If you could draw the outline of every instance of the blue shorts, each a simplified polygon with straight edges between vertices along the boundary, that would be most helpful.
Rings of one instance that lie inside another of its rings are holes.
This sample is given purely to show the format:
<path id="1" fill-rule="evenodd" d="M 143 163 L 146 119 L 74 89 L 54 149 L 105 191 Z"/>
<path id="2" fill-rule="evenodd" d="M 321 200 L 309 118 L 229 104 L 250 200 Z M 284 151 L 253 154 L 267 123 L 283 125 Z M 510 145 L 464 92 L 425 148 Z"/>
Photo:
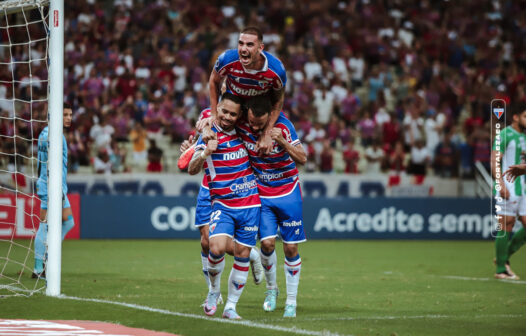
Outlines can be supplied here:
<path id="1" fill-rule="evenodd" d="M 42 201 L 41 202 L 40 208 L 43 209 L 47 210 L 48 208 L 48 195 L 46 194 L 42 194 L 44 195 L 37 194 L 38 198 Z M 68 208 L 72 207 L 71 206 L 68 198 L 67 195 L 63 194 L 62 202 L 63 204 L 63 209 Z"/>
<path id="2" fill-rule="evenodd" d="M 212 207 L 212 213 L 210 221 L 209 238 L 221 235 L 225 235 L 233 238 L 235 242 L 245 246 L 252 247 L 256 245 L 257 237 L 261 216 L 260 207 L 255 207 L 244 209 L 236 209 L 228 208 L 216 203 Z"/>
<path id="3" fill-rule="evenodd" d="M 200 227 L 206 225 L 208 225 L 210 221 L 210 217 L 212 212 L 210 195 L 209 190 L 201 186 L 197 197 L 197 201 L 195 215 L 195 221 L 194 223 L 195 227 Z"/>
<path id="4" fill-rule="evenodd" d="M 292 193 L 281 197 L 271 198 L 260 197 L 262 206 L 261 209 L 261 220 L 259 234 L 260 240 L 263 240 L 276 237 L 278 226 L 280 231 L 283 242 L 288 243 L 300 243 L 306 241 L 306 238 L 303 225 L 301 189 L 298 183 Z"/>

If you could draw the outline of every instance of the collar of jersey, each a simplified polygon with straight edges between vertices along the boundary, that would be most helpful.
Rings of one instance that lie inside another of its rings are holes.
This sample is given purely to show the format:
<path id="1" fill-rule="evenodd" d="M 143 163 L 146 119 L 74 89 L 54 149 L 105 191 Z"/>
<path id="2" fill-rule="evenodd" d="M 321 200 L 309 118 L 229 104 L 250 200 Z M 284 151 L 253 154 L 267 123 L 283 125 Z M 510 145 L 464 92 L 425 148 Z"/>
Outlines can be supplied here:
<path id="1" fill-rule="evenodd" d="M 259 70 L 247 69 L 241 64 L 245 72 L 249 74 L 256 74 L 259 72 L 266 72 L 268 69 L 268 60 L 264 52 L 261 52 L 261 54 L 265 59 L 264 65 L 263 65 L 262 69 Z"/>
<path id="2" fill-rule="evenodd" d="M 230 131 L 225 131 L 218 125 L 216 121 L 214 121 L 213 126 L 219 131 L 217 132 L 221 132 L 227 135 L 234 135 L 236 132 L 235 127 Z"/>

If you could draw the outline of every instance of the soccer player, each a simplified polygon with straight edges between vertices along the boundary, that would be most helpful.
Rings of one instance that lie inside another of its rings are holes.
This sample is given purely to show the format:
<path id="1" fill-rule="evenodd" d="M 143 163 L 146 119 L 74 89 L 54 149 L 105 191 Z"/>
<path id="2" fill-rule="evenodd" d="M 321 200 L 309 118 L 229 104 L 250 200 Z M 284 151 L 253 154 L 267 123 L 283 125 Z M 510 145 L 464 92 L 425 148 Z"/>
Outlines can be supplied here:
<path id="1" fill-rule="evenodd" d="M 209 223 L 212 210 L 210 194 L 206 174 L 203 178 L 198 194 L 195 215 L 195 222 L 194 224 L 200 232 L 202 270 L 208 287 L 210 290 L 210 285 L 207 268 L 208 268 L 209 242 Z M 250 252 L 250 264 L 254 281 L 257 286 L 262 282 L 264 277 L 263 268 L 259 254 L 256 248 L 252 248 Z M 181 152 L 184 152 L 192 146 L 193 135 L 187 140 L 185 140 L 181 146 Z M 200 115 L 199 120 L 208 118 L 212 115 L 209 108 L 203 110 Z M 234 244 L 231 239 L 227 246 L 226 254 L 233 255 L 234 251 Z M 222 303 L 222 298 L 220 295 L 218 302 Z"/>
<path id="2" fill-rule="evenodd" d="M 526 130 L 526 108 L 519 109 L 513 109 L 512 124 L 504 129 L 495 137 L 492 154 L 492 162 L 496 162 L 501 161 L 500 166 L 496 164 L 492 166 L 492 173 L 496 183 L 496 188 L 501 187 L 497 194 L 503 201 L 497 200 L 497 206 L 501 207 L 497 211 L 499 227 L 495 240 L 496 256 L 496 269 L 495 278 L 500 279 L 509 279 L 514 280 L 519 278 L 511 269 L 509 263 L 509 257 L 523 244 L 526 239 L 526 232 L 523 227 L 526 226 L 526 198 L 524 190 L 524 182 L 522 178 L 518 178 L 512 182 L 506 181 L 500 172 L 507 170 L 513 165 L 524 163 L 523 161 L 526 154 L 526 136 L 524 133 Z M 515 223 L 517 215 L 523 226 L 514 236 L 510 242 L 511 232 Z"/>
<path id="3" fill-rule="evenodd" d="M 271 136 L 274 144 L 270 155 L 264 155 L 257 151 L 257 141 L 270 121 L 271 102 L 265 97 L 257 96 L 247 101 L 247 122 L 238 125 L 238 132 L 246 147 L 257 179 L 262 208 L 259 234 L 261 242 L 261 257 L 267 283 L 267 291 L 263 306 L 264 311 L 274 311 L 276 307 L 276 300 L 279 292 L 276 280 L 276 263 L 275 242 L 278 226 L 282 237 L 285 258 L 284 265 L 286 280 L 287 295 L 285 306 L 284 317 L 296 317 L 297 295 L 301 269 L 301 260 L 298 250 L 298 243 L 306 241 L 302 218 L 302 200 L 296 163 L 304 165 L 306 161 L 306 154 L 301 143 L 298 138 L 294 127 L 282 112 L 271 131 Z"/>
<path id="4" fill-rule="evenodd" d="M 226 90 L 245 99 L 252 97 L 269 93 L 274 103 L 272 109 L 269 122 L 258 142 L 258 149 L 267 154 L 270 152 L 272 144 L 270 133 L 282 109 L 284 98 L 284 90 L 287 78 L 284 66 L 279 59 L 264 50 L 263 37 L 261 31 L 255 27 L 247 27 L 240 32 L 237 50 L 231 49 L 224 52 L 219 56 L 211 73 L 209 81 L 210 98 L 212 114 L 217 117 L 217 105 L 223 78 L 226 83 Z"/>
<path id="5" fill-rule="evenodd" d="M 251 168 L 247 152 L 241 140 L 237 135 L 234 126 L 241 114 L 241 98 L 227 92 L 223 96 L 219 105 L 217 119 L 214 123 L 212 128 L 217 138 L 209 140 L 206 145 L 201 136 L 197 143 L 196 149 L 189 166 L 189 174 L 196 175 L 204 165 L 212 203 L 212 212 L 209 224 L 209 239 L 208 272 L 211 286 L 204 307 L 205 314 L 211 316 L 215 313 L 220 292 L 220 278 L 225 264 L 224 257 L 230 238 L 234 238 L 234 264 L 229 278 L 228 295 L 223 314 L 223 318 L 236 319 L 241 318 L 236 311 L 236 306 L 245 285 L 248 274 L 250 249 L 256 244 L 257 234 L 259 227 L 261 205 L 258 192 L 256 179 Z"/>
<path id="6" fill-rule="evenodd" d="M 37 167 L 39 177 L 36 184 L 37 190 L 37 194 L 41 201 L 40 220 L 41 221 L 35 239 L 35 263 L 32 278 L 45 277 L 45 269 L 44 265 L 46 256 L 46 248 L 48 227 L 47 223 L 48 191 L 48 151 L 49 147 L 48 132 L 48 126 L 46 126 L 39 135 L 38 142 Z M 63 136 L 63 163 L 62 186 L 63 197 L 62 226 L 62 240 L 66 235 L 74 226 L 74 221 L 70 204 L 67 195 L 67 186 L 66 182 L 67 172 L 67 157 L 68 150 L 65 136 Z M 72 121 L 72 108 L 68 103 L 63 103 L 63 128 L 69 128 Z"/>

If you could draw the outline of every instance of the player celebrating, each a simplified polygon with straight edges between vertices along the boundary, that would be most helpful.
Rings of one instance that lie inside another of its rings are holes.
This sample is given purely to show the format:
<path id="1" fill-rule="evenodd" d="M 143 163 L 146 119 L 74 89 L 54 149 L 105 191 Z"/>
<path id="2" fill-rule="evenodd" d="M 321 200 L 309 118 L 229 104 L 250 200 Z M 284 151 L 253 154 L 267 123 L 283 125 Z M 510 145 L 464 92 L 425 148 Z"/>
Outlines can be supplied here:
<path id="1" fill-rule="evenodd" d="M 217 308 L 217 300 L 220 294 L 220 277 L 225 265 L 224 256 L 230 238 L 234 237 L 234 264 L 229 278 L 228 295 L 223 314 L 223 318 L 240 319 L 236 311 L 236 305 L 244 288 L 248 274 L 250 249 L 256 244 L 256 238 L 259 227 L 261 205 L 258 193 L 256 179 L 251 168 L 246 149 L 235 131 L 235 124 L 241 114 L 241 102 L 240 98 L 230 93 L 225 93 L 218 107 L 217 121 L 213 125 L 212 129 L 216 134 L 216 138 L 208 141 L 206 145 L 201 136 L 197 143 L 196 149 L 189 166 L 189 173 L 193 175 L 198 174 L 204 164 L 212 202 L 212 214 L 210 218 L 208 269 L 211 288 L 208 294 L 204 308 L 205 315 L 213 316 Z"/>
<path id="2" fill-rule="evenodd" d="M 302 220 L 302 200 L 296 163 L 305 164 L 306 160 L 306 154 L 291 122 L 281 112 L 275 125 L 271 131 L 271 136 L 275 143 L 269 156 L 263 155 L 257 151 L 257 141 L 270 121 L 271 104 L 266 97 L 258 96 L 247 101 L 247 122 L 238 126 L 238 131 L 248 151 L 252 165 L 257 178 L 262 207 L 260 228 L 261 256 L 267 282 L 267 291 L 263 306 L 264 311 L 275 311 L 278 292 L 276 277 L 276 265 L 275 240 L 279 226 L 282 238 L 285 257 L 284 269 L 286 278 L 287 296 L 285 307 L 284 317 L 296 317 L 296 301 L 301 269 L 301 260 L 298 250 L 298 243 L 306 241 Z"/>
<path id="3" fill-rule="evenodd" d="M 209 242 L 209 223 L 212 210 L 210 194 L 206 174 L 203 178 L 198 194 L 195 215 L 195 226 L 199 229 L 200 233 L 202 270 L 208 287 L 210 291 L 210 285 L 207 268 L 208 268 Z M 260 257 L 258 251 L 253 247 L 250 252 L 250 264 L 254 281 L 256 285 L 259 285 L 263 280 L 264 275 Z M 193 136 L 190 136 L 189 140 L 185 140 L 181 146 L 181 152 L 185 152 L 193 146 L 192 144 Z M 202 120 L 210 117 L 212 115 L 209 108 L 202 111 L 198 120 Z M 227 246 L 226 253 L 233 256 L 234 250 L 234 244 L 231 239 Z M 181 169 L 187 168 L 187 166 L 181 165 Z M 220 295 L 218 302 L 221 303 L 222 299 Z"/>
<path id="4" fill-rule="evenodd" d="M 219 56 L 211 73 L 209 81 L 210 98 L 212 114 L 217 117 L 217 106 L 222 80 L 226 79 L 226 90 L 245 99 L 252 97 L 269 93 L 274 103 L 269 121 L 258 143 L 258 149 L 267 154 L 270 152 L 272 143 L 270 133 L 282 109 L 284 98 L 284 88 L 286 84 L 286 74 L 284 66 L 279 59 L 264 50 L 263 38 L 260 30 L 255 27 L 248 27 L 240 32 L 237 50 L 233 49 L 226 51 Z"/>
<path id="5" fill-rule="evenodd" d="M 500 186 L 499 196 L 503 199 L 496 202 L 500 209 L 496 211 L 499 216 L 499 229 L 495 240 L 496 254 L 496 271 L 495 278 L 500 279 L 509 279 L 514 280 L 519 278 L 511 269 L 509 265 L 509 256 L 521 246 L 520 241 L 524 244 L 525 234 L 523 227 L 514 240 L 509 241 L 517 214 L 524 227 L 526 224 L 526 198 L 524 195 L 524 182 L 522 178 L 517 179 L 513 182 L 504 179 L 498 172 L 506 170 L 512 165 L 523 163 L 526 152 L 526 136 L 524 132 L 526 129 L 526 109 L 514 109 L 511 125 L 505 128 L 495 140 L 492 153 L 492 162 L 497 162 L 501 160 L 501 170 L 497 170 L 499 165 L 492 165 L 492 172 L 493 176 L 496 180 L 496 186 Z"/>
<path id="6" fill-rule="evenodd" d="M 37 167 L 39 177 L 36 184 L 37 190 L 37 194 L 41 201 L 40 220 L 41 221 L 35 239 L 35 263 L 32 278 L 45 277 L 45 269 L 44 264 L 46 256 L 46 247 L 48 227 L 47 223 L 48 191 L 48 170 L 47 172 L 49 140 L 48 139 L 48 126 L 46 126 L 39 135 L 38 142 Z M 74 221 L 70 204 L 67 195 L 67 186 L 66 182 L 67 172 L 67 145 L 65 136 L 63 136 L 63 163 L 62 186 L 63 197 L 62 228 L 62 240 L 66 235 L 74 226 Z M 72 108 L 68 103 L 63 103 L 63 124 L 64 128 L 69 128 L 72 120 Z"/>

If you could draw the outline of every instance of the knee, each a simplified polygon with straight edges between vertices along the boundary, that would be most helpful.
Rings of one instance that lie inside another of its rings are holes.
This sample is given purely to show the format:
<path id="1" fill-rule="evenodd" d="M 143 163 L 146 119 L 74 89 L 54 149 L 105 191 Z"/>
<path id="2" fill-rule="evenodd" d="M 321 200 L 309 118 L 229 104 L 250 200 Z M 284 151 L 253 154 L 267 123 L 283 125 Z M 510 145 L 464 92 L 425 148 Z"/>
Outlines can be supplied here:
<path id="1" fill-rule="evenodd" d="M 286 257 L 290 258 L 295 257 L 298 253 L 298 248 L 297 244 L 284 244 L 284 253 Z"/>
<path id="2" fill-rule="evenodd" d="M 201 244 L 202 250 L 203 252 L 208 253 L 210 248 L 208 237 L 209 236 L 201 236 Z"/>
<path id="3" fill-rule="evenodd" d="M 261 242 L 261 248 L 263 252 L 268 253 L 272 252 L 275 248 L 275 240 L 273 239 L 266 239 L 262 241 Z"/>

